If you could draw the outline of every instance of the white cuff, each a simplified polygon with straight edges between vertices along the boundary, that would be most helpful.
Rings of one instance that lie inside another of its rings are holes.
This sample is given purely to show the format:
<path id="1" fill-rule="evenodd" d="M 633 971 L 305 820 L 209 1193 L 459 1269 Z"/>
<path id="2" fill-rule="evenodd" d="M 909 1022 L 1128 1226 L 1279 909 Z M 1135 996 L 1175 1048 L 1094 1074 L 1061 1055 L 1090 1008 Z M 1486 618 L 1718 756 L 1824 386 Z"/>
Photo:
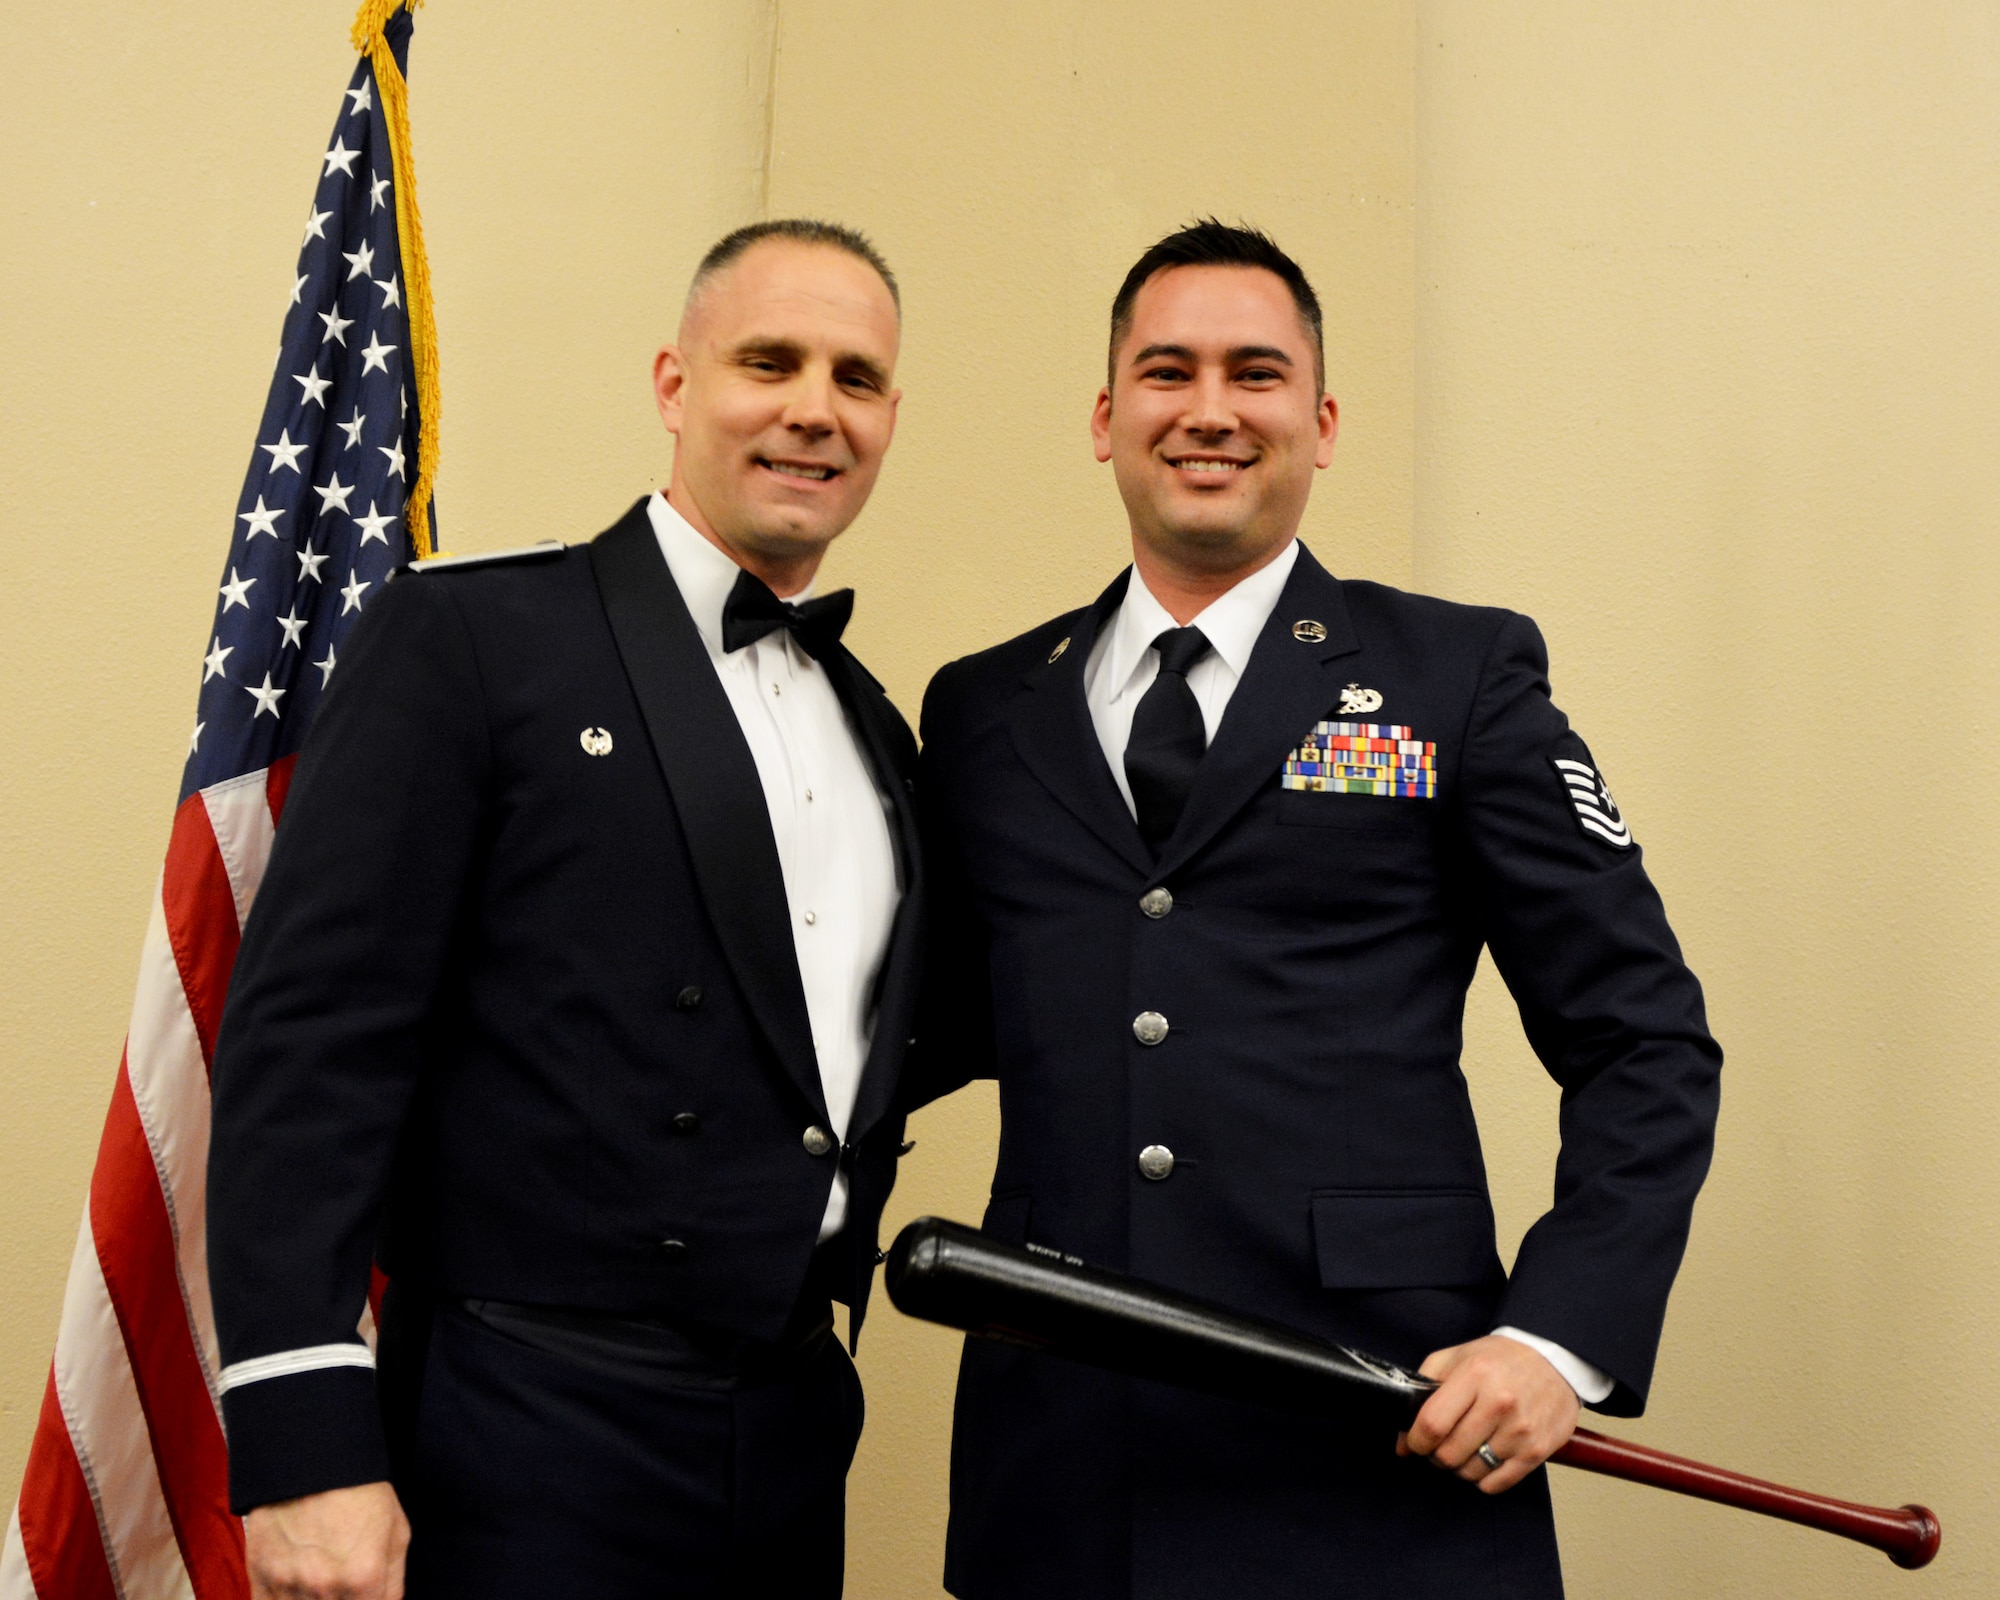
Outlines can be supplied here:
<path id="1" fill-rule="evenodd" d="M 1615 1384 L 1610 1376 L 1554 1342 L 1513 1327 L 1503 1326 L 1495 1329 L 1494 1333 L 1525 1345 L 1543 1356 L 1569 1384 L 1583 1403 L 1590 1404 L 1600 1403 L 1611 1394 Z"/>
<path id="2" fill-rule="evenodd" d="M 343 1342 L 280 1352 L 235 1363 L 224 1368 L 220 1376 L 220 1387 L 223 1392 L 258 1381 L 332 1368 L 353 1367 L 372 1369 L 375 1365 L 374 1353 L 364 1344 Z"/>

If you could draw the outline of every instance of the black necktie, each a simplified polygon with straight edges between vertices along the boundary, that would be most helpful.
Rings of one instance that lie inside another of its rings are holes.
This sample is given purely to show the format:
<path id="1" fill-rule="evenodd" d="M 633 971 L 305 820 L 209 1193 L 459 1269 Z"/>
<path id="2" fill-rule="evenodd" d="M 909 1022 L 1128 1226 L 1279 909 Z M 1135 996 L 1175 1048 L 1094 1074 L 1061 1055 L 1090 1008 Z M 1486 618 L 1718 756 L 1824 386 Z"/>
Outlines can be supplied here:
<path id="1" fill-rule="evenodd" d="M 734 652 L 781 628 L 788 629 L 806 654 L 821 662 L 833 650 L 850 618 L 855 598 L 850 588 L 796 605 L 778 598 L 768 586 L 746 570 L 740 572 L 723 608 L 722 635 L 725 652 Z"/>
<path id="2" fill-rule="evenodd" d="M 1160 658 L 1158 675 L 1136 707 L 1124 760 L 1141 834 L 1157 856 L 1174 830 L 1192 789 L 1198 765 L 1207 748 L 1203 715 L 1186 678 L 1187 671 L 1211 649 L 1208 639 L 1195 627 L 1166 630 L 1153 641 Z"/>

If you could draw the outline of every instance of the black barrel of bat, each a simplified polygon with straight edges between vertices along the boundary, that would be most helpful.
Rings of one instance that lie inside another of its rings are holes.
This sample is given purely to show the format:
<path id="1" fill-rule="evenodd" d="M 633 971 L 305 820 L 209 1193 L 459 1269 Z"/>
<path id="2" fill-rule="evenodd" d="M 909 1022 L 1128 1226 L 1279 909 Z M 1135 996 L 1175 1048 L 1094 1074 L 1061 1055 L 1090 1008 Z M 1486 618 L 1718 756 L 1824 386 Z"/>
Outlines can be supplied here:
<path id="1" fill-rule="evenodd" d="M 983 1337 L 1025 1345 L 1108 1370 L 1217 1395 L 1340 1420 L 1364 1427 L 1405 1428 L 1435 1385 L 1428 1379 L 1325 1340 L 1066 1257 L 1009 1244 L 947 1220 L 926 1217 L 903 1228 L 887 1257 L 886 1282 L 891 1300 L 903 1313 Z"/>

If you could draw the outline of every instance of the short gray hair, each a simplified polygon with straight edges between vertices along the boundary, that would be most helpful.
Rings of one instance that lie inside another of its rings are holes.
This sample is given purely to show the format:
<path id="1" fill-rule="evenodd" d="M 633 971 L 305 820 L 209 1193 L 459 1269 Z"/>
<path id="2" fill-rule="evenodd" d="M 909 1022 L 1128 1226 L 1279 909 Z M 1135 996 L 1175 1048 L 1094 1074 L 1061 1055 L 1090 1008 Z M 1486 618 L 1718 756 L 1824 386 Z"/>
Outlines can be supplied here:
<path id="1" fill-rule="evenodd" d="M 771 220 L 749 224 L 728 233 L 707 251 L 697 268 L 689 287 L 688 298 L 691 302 L 707 282 L 733 263 L 754 245 L 766 239 L 781 239 L 836 248 L 867 264 L 877 273 L 889 291 L 900 315 L 900 290 L 894 274 L 872 242 L 858 230 L 823 220 L 795 218 Z"/>

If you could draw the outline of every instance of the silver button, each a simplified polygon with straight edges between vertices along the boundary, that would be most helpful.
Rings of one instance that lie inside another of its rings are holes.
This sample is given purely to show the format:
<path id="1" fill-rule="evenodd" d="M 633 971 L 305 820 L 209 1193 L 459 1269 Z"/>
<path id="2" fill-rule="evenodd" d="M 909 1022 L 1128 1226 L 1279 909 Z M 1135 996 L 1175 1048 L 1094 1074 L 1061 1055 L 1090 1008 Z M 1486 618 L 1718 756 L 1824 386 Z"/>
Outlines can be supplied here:
<path id="1" fill-rule="evenodd" d="M 1159 1013 L 1152 1011 L 1144 1011 L 1133 1020 L 1132 1031 L 1140 1043 L 1147 1046 L 1159 1045 L 1169 1034 L 1169 1025 L 1167 1019 Z"/>
<path id="2" fill-rule="evenodd" d="M 815 1157 L 821 1157 L 831 1152 L 835 1147 L 835 1141 L 828 1131 L 817 1125 L 812 1125 L 805 1130 L 802 1137 L 802 1144 L 808 1154 Z"/>
<path id="3" fill-rule="evenodd" d="M 1155 1181 L 1165 1180 L 1174 1169 L 1175 1159 L 1171 1150 L 1165 1146 L 1156 1144 L 1144 1147 L 1138 1157 L 1139 1170 L 1145 1178 Z"/>
<path id="4" fill-rule="evenodd" d="M 1171 892 L 1162 886 L 1149 890 L 1140 899 L 1140 908 L 1148 917 L 1157 920 L 1165 917 L 1173 909 L 1174 901 Z"/>
<path id="5" fill-rule="evenodd" d="M 817 920 L 816 912 L 812 910 L 808 910 L 804 913 L 803 920 L 808 926 L 815 925 Z"/>
<path id="6" fill-rule="evenodd" d="M 814 794 L 811 788 L 807 787 L 804 792 L 804 798 L 810 804 L 814 799 Z"/>

